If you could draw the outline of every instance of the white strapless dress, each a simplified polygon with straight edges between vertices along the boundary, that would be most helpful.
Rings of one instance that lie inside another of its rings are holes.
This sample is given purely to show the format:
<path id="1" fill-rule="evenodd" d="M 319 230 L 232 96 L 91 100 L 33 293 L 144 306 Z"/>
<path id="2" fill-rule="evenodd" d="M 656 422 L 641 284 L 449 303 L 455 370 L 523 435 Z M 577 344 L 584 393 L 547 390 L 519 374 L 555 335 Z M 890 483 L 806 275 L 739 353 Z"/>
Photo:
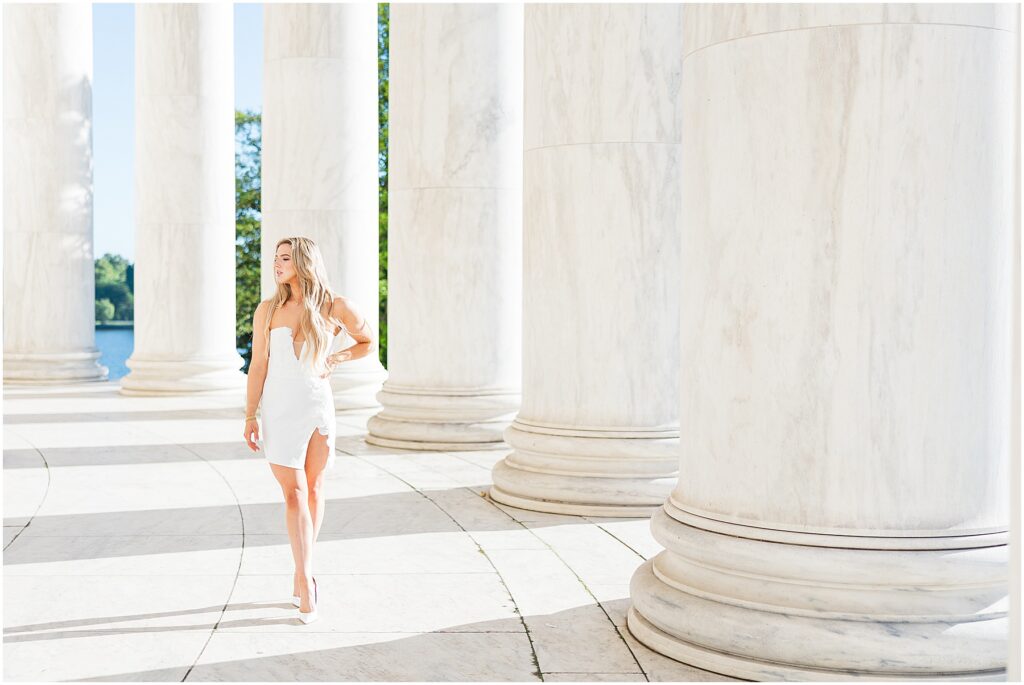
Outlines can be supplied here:
<path id="1" fill-rule="evenodd" d="M 262 414 L 262 451 L 269 462 L 297 469 L 304 469 L 306 451 L 314 430 L 327 437 L 329 455 L 325 470 L 331 469 L 335 461 L 335 442 L 336 436 L 335 409 L 329 377 L 321 378 L 314 373 L 309 361 L 300 362 L 294 353 L 293 332 L 290 327 L 280 326 L 270 329 L 268 370 L 261 398 Z M 338 337 L 334 335 L 330 345 L 331 352 Z M 305 350 L 305 340 L 299 353 Z"/>

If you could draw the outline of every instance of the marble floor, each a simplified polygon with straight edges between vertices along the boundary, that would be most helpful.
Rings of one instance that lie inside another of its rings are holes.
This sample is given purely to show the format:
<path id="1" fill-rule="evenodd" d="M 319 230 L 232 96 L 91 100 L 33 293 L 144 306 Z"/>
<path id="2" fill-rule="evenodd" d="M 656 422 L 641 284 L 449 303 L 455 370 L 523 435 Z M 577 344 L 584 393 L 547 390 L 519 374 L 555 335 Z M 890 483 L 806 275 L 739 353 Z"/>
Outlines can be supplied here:
<path id="1" fill-rule="evenodd" d="M 4 587 L 4 680 L 225 681 L 693 681 L 728 679 L 669 660 L 639 644 L 625 628 L 629 579 L 639 563 L 661 550 L 649 533 L 649 520 L 551 515 L 496 504 L 486 497 L 491 468 L 506 452 L 415 452 L 369 446 L 363 438 L 369 411 L 338 414 L 337 463 L 328 476 L 326 512 L 313 559 L 320 592 L 320 620 L 302 625 L 290 601 L 293 566 L 280 490 L 262 453 L 252 453 L 242 439 L 241 398 L 141 398 L 120 396 L 116 383 L 4 388 Z"/>

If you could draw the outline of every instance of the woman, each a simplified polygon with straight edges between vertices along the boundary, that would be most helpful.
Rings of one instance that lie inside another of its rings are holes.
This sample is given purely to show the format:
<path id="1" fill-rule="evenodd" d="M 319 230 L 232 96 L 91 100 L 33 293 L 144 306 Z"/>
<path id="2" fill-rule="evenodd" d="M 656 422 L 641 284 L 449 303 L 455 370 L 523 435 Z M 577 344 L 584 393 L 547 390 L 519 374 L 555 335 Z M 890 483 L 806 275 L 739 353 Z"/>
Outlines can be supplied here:
<path id="1" fill-rule="evenodd" d="M 296 568 L 293 583 L 293 603 L 299 607 L 298 616 L 305 624 L 316 620 L 317 588 L 312 573 L 312 548 L 322 524 L 325 502 L 323 491 L 324 473 L 334 465 L 335 413 L 329 375 L 339 363 L 363 357 L 376 348 L 370 327 L 349 299 L 334 295 L 330 290 L 321 253 L 313 241 L 302 237 L 280 239 L 276 246 L 274 264 L 277 293 L 259 304 L 254 313 L 252 358 L 248 373 L 246 416 L 243 436 L 252 451 L 259 451 L 260 429 L 255 413 L 262 397 L 263 451 L 273 473 L 282 488 L 286 504 L 286 522 Z M 332 345 L 343 328 L 358 344 L 332 353 Z"/>

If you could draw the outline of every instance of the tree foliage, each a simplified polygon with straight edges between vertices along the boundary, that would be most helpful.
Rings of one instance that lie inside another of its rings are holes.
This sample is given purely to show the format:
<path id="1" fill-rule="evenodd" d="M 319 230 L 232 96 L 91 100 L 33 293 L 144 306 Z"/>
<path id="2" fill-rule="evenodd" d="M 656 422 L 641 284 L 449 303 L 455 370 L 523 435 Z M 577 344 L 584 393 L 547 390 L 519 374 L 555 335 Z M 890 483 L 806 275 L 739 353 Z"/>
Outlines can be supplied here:
<path id="1" fill-rule="evenodd" d="M 95 304 L 95 314 L 96 322 L 101 323 L 106 323 L 113 319 L 115 311 L 115 308 L 109 299 L 96 299 Z"/>
<path id="2" fill-rule="evenodd" d="M 252 315 L 260 301 L 261 227 L 261 113 L 249 111 L 235 111 L 236 148 L 235 157 L 236 181 L 236 239 L 235 243 L 236 275 L 236 347 L 241 350 L 245 363 L 243 369 L 247 373 L 251 359 L 252 349 Z"/>
<path id="3" fill-rule="evenodd" d="M 94 277 L 96 306 L 95 315 L 97 323 L 107 323 L 111 321 L 132 321 L 134 316 L 133 267 L 123 256 L 107 253 L 94 261 Z"/>
<path id="4" fill-rule="evenodd" d="M 379 241 L 379 357 L 382 364 L 387 367 L 387 310 L 388 290 L 387 286 L 388 268 L 388 234 L 387 230 L 388 198 L 387 176 L 388 172 L 389 56 L 389 4 L 378 4 L 378 118 L 379 124 L 378 143 L 379 219 L 378 223 Z"/>

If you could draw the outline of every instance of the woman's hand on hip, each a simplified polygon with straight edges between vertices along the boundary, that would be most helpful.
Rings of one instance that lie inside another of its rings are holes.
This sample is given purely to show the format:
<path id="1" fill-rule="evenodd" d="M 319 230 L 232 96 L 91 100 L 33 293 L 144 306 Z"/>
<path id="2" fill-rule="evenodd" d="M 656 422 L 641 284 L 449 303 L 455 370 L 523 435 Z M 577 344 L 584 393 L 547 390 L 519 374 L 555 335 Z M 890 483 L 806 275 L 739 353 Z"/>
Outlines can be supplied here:
<path id="1" fill-rule="evenodd" d="M 350 355 L 347 350 L 342 350 L 328 355 L 326 361 L 327 371 L 321 374 L 319 378 L 326 378 L 331 375 L 337 366 L 350 358 Z"/>

